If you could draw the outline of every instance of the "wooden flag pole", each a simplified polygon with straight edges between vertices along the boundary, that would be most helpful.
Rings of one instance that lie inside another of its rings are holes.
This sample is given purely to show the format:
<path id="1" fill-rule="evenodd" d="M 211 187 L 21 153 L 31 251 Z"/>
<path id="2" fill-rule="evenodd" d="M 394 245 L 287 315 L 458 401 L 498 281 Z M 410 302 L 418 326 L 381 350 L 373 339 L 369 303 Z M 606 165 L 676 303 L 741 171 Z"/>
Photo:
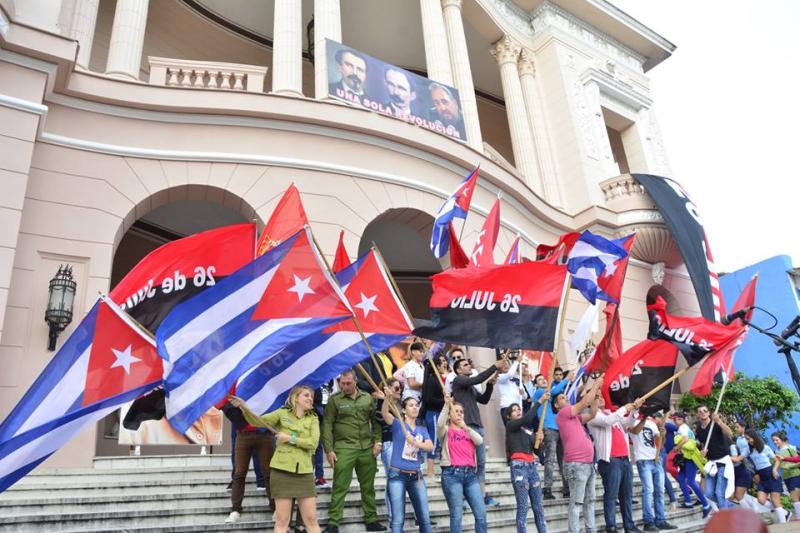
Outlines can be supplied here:
<path id="1" fill-rule="evenodd" d="M 549 368 L 546 393 L 549 394 L 551 389 L 555 368 L 557 365 L 557 355 L 559 351 L 559 347 L 562 336 L 564 324 L 566 318 L 569 299 L 569 292 L 571 284 L 571 275 L 567 272 L 565 283 L 565 290 L 560 321 L 558 329 L 557 344 L 554 351 L 550 369 Z M 540 416 L 537 434 L 534 444 L 534 448 L 538 449 L 541 444 L 541 439 L 539 435 L 542 431 L 544 427 L 544 423 L 549 405 L 550 399 L 548 398 L 542 405 L 541 416 Z M 535 409 L 535 406 L 530 407 Z"/>
<path id="2" fill-rule="evenodd" d="M 376 392 L 380 392 L 385 394 L 385 391 L 380 390 L 379 386 L 377 385 L 361 363 L 357 363 L 356 367 L 362 374 L 369 384 L 373 387 Z M 409 434 L 408 433 L 403 420 L 402 416 L 394 402 L 387 398 L 382 401 L 389 401 L 389 407 L 393 410 L 392 414 L 398 418 L 401 422 L 402 429 L 405 435 Z"/>
<path id="3" fill-rule="evenodd" d="M 659 392 L 664 388 L 682 376 L 693 367 L 688 366 L 668 378 L 640 398 L 644 402 Z"/>

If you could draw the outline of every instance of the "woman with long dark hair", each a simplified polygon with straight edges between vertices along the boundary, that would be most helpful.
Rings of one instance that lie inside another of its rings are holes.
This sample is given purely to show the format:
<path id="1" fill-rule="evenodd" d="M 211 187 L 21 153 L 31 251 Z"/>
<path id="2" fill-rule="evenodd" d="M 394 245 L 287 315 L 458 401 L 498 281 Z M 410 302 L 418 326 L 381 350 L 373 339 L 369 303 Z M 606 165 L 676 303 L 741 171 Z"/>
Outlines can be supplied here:
<path id="1" fill-rule="evenodd" d="M 427 476 L 434 476 L 434 458 L 440 449 L 436 433 L 436 423 L 445 402 L 443 389 L 444 383 L 438 379 L 431 362 L 436 364 L 440 376 L 445 377 L 449 372 L 449 365 L 446 355 L 439 354 L 430 359 L 426 360 L 424 366 L 424 375 L 422 392 L 421 415 L 424 419 L 426 428 L 433 441 L 434 449 L 427 457 Z"/>
<path id="2" fill-rule="evenodd" d="M 228 399 L 232 405 L 240 409 L 248 423 L 254 426 L 272 428 L 276 433 L 277 446 L 271 461 L 270 494 L 275 500 L 275 533 L 288 533 L 293 499 L 297 499 L 303 522 L 309 533 L 319 533 L 320 529 L 317 519 L 316 494 L 314 474 L 313 457 L 319 441 L 319 424 L 314 405 L 314 389 L 303 385 L 292 388 L 285 406 L 261 416 L 253 412 L 242 399 L 232 396 Z M 231 515 L 231 523 L 237 521 L 240 513 L 233 511 Z"/>
<path id="3" fill-rule="evenodd" d="M 744 432 L 750 448 L 748 456 L 752 461 L 756 471 L 757 491 L 757 499 L 761 505 L 766 504 L 768 498 L 772 502 L 777 522 L 782 523 L 786 521 L 786 512 L 782 507 L 781 501 L 782 487 L 781 480 L 777 470 L 773 470 L 773 463 L 775 459 L 775 455 L 772 449 L 766 445 L 760 434 L 755 429 L 750 429 Z"/>
<path id="4" fill-rule="evenodd" d="M 420 533 L 431 533 L 431 528 L 426 487 L 419 468 L 419 453 L 433 451 L 433 443 L 425 427 L 417 426 L 417 418 L 419 414 L 419 404 L 416 398 L 409 396 L 402 400 L 403 421 L 396 418 L 390 411 L 390 401 L 384 401 L 382 408 L 383 420 L 392 427 L 392 454 L 389 468 L 387 472 L 387 490 L 389 494 L 391 509 L 391 533 L 402 533 L 404 529 L 405 513 L 405 494 L 409 495 L 419 526 Z M 384 394 L 386 398 L 392 398 L 394 392 L 386 387 Z"/>
<path id="5" fill-rule="evenodd" d="M 536 468 L 536 457 L 533 453 L 534 440 L 536 433 L 533 428 L 537 426 L 536 409 L 531 409 L 524 415 L 520 404 L 511 404 L 505 413 L 506 417 L 506 453 L 510 467 L 511 479 L 515 494 L 517 506 L 516 517 L 517 533 L 525 533 L 527 529 L 527 516 L 529 504 L 533 511 L 538 533 L 546 533 L 547 529 L 543 507 L 543 496 L 540 478 Z M 552 405 L 547 407 L 552 410 Z"/>
<path id="6" fill-rule="evenodd" d="M 780 471 L 793 505 L 795 517 L 800 517 L 800 466 L 788 461 L 784 462 L 785 459 L 790 458 L 800 459 L 797 448 L 789 443 L 787 435 L 785 431 L 778 431 L 771 434 L 771 439 L 776 447 L 776 462 L 774 468 L 775 472 Z"/>

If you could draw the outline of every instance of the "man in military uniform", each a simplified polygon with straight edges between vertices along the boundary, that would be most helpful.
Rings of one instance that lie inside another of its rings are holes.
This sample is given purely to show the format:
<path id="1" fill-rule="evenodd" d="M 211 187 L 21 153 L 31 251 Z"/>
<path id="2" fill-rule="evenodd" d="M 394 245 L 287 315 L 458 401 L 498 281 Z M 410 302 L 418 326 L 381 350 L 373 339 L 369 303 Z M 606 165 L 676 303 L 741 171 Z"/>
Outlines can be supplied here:
<path id="1" fill-rule="evenodd" d="M 345 497 L 351 483 L 354 469 L 360 485 L 362 507 L 367 531 L 386 531 L 385 526 L 378 522 L 374 484 L 377 467 L 376 457 L 381 451 L 381 428 L 376 418 L 376 400 L 369 394 L 357 388 L 356 375 L 353 370 L 348 370 L 339 377 L 339 392 L 331 396 L 325 410 L 322 429 L 322 439 L 323 447 L 334 473 L 327 533 L 338 533 L 338 527 L 343 515 Z"/>

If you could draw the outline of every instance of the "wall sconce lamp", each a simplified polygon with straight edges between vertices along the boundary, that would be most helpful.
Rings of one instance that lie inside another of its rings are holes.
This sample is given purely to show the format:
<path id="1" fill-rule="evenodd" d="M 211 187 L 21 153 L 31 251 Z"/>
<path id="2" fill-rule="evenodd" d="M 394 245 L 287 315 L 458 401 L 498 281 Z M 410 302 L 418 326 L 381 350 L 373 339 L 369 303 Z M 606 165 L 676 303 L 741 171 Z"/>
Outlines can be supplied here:
<path id="1" fill-rule="evenodd" d="M 47 307 L 45 313 L 45 320 L 49 326 L 49 336 L 48 351 L 55 351 L 57 337 L 72 322 L 74 299 L 76 292 L 76 283 L 73 279 L 71 265 L 60 265 L 56 275 L 49 281 L 49 294 Z"/>

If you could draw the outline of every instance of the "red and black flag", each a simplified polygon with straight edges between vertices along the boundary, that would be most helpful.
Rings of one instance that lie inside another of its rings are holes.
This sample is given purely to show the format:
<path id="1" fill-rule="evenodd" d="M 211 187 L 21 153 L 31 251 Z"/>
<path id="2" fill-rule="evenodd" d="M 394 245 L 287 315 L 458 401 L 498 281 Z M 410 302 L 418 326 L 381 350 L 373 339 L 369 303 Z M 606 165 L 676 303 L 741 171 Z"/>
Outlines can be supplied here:
<path id="1" fill-rule="evenodd" d="M 602 392 L 607 406 L 623 406 L 646 394 L 674 374 L 679 350 L 672 343 L 662 340 L 644 340 L 626 351 L 606 369 Z M 671 386 L 667 386 L 647 400 L 641 410 L 648 415 L 660 410 L 669 409 L 670 404 Z"/>
<path id="2" fill-rule="evenodd" d="M 541 261 L 558 264 L 566 264 L 570 252 L 578 239 L 582 234 L 578 232 L 570 232 L 560 236 L 558 242 L 554 245 L 539 244 L 536 249 L 536 260 Z"/>
<path id="3" fill-rule="evenodd" d="M 429 339 L 456 344 L 484 347 L 554 351 L 562 301 L 568 288 L 566 266 L 529 262 L 527 263 L 480 268 L 453 269 L 432 276 L 433 292 L 430 302 L 432 317 L 431 325 L 417 328 L 413 334 Z"/>
<path id="4" fill-rule="evenodd" d="M 727 326 L 701 317 L 680 317 L 667 314 L 666 309 L 667 304 L 662 297 L 657 297 L 656 302 L 647 306 L 649 321 L 648 339 L 654 340 L 658 339 L 670 342 L 676 346 L 686 359 L 688 365 L 692 366 L 700 361 L 704 356 L 725 346 L 737 338 L 744 328 L 742 324 L 735 322 Z"/>
<path id="5" fill-rule="evenodd" d="M 689 391 L 698 396 L 706 396 L 711 393 L 714 383 L 718 378 L 722 381 L 734 379 L 735 371 L 733 364 L 733 356 L 746 337 L 748 328 L 744 327 L 740 335 L 706 358 L 700 366 Z M 755 304 L 756 287 L 758 279 L 756 274 L 741 292 L 732 310 L 734 314 L 741 310 L 750 309 L 744 317 L 749 320 L 752 313 L 752 309 Z M 744 325 L 741 321 L 737 319 L 732 324 Z"/>
<path id="6" fill-rule="evenodd" d="M 175 305 L 197 294 L 253 260 L 256 230 L 255 223 L 244 223 L 209 230 L 164 244 L 144 257 L 110 292 L 109 297 L 145 328 L 154 333 L 162 321 Z"/>
<path id="7" fill-rule="evenodd" d="M 451 268 L 466 268 L 469 264 L 469 258 L 464 251 L 459 242 L 454 229 L 452 220 L 449 225 L 449 242 L 450 264 Z"/>

